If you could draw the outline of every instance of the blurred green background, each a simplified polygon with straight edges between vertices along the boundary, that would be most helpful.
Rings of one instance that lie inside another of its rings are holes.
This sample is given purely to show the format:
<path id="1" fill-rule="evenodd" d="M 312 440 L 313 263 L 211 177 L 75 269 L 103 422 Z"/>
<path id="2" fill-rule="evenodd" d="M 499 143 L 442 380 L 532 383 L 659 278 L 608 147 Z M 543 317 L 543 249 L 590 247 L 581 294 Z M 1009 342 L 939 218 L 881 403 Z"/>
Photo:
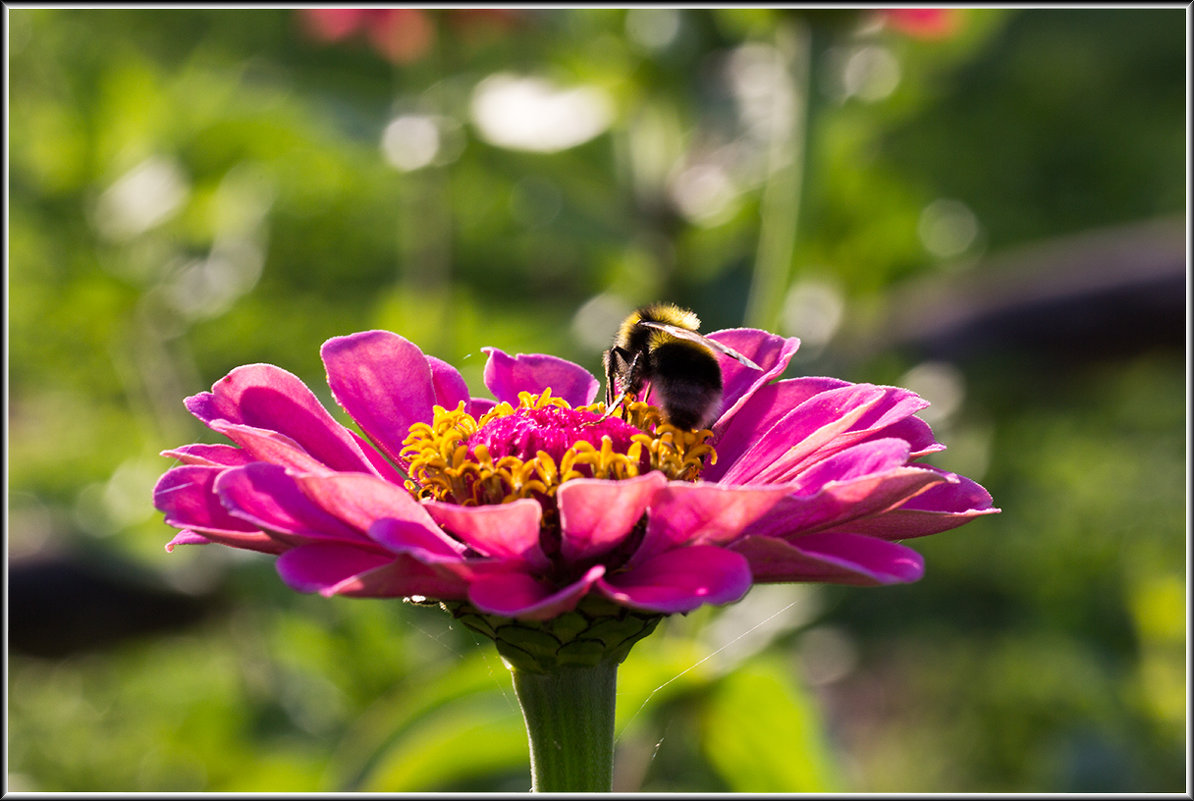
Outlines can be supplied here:
<path id="1" fill-rule="evenodd" d="M 508 676 L 492 648 L 436 611 L 392 602 L 301 596 L 283 587 L 268 557 L 212 547 L 162 550 L 171 535 L 149 498 L 168 446 L 215 440 L 181 405 L 239 363 L 272 362 L 300 375 L 332 409 L 317 350 L 326 338 L 375 327 L 395 330 L 461 369 L 478 395 L 484 346 L 561 355 L 600 373 L 600 353 L 626 310 L 662 298 L 695 308 L 708 330 L 748 324 L 803 338 L 791 371 L 913 387 L 934 403 L 924 414 L 948 449 L 933 461 L 983 482 L 1004 513 L 913 544 L 927 556 L 922 582 L 890 588 L 759 586 L 737 605 L 670 619 L 633 651 L 620 672 L 616 789 L 649 791 L 1034 792 L 1187 791 L 1186 600 L 1186 9 L 1179 9 L 957 9 L 930 13 L 761 9 L 410 10 L 349 20 L 286 10 L 102 10 L 9 8 L 8 475 L 8 789 L 47 791 L 519 791 L 528 788 L 525 735 Z"/>

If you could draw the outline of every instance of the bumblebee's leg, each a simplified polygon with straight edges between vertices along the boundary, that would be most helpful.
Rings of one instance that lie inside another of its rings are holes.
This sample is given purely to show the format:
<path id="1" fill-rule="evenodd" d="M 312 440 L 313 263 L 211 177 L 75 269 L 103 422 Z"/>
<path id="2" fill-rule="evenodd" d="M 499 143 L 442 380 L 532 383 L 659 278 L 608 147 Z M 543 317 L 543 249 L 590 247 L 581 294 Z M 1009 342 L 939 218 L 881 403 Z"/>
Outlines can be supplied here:
<path id="1" fill-rule="evenodd" d="M 618 399 L 618 404 L 628 395 L 633 395 L 638 400 L 646 401 L 650 393 L 650 385 L 648 385 L 647 393 L 639 399 L 638 395 L 644 384 L 639 364 L 643 356 L 643 351 L 636 352 L 627 364 L 626 357 L 630 356 L 630 352 L 621 348 L 612 348 L 609 352 L 612 360 L 617 350 L 616 357 L 627 366 L 624 372 L 625 382 L 621 394 Z M 611 368 L 607 368 L 607 382 L 612 383 L 612 375 L 615 371 Z"/>
<path id="2" fill-rule="evenodd" d="M 615 349 L 611 348 L 603 353 L 603 363 L 605 370 L 606 383 L 605 388 L 605 401 L 607 408 L 611 405 L 614 389 L 614 377 L 617 371 L 617 365 L 616 360 L 621 361 L 621 357 L 615 354 Z"/>
<path id="3" fill-rule="evenodd" d="M 627 377 L 627 386 L 622 388 L 616 398 L 613 397 L 615 377 L 623 365 L 627 365 L 626 357 L 630 353 L 621 347 L 614 347 L 604 353 L 603 359 L 606 370 L 606 410 L 596 423 L 604 420 L 612 414 L 614 410 L 620 406 L 634 382 L 634 372 L 637 366 L 638 354 L 630 361 L 624 373 Z"/>
<path id="4" fill-rule="evenodd" d="M 631 394 L 636 394 L 640 388 L 641 380 L 639 364 L 642 353 L 636 351 L 627 363 L 627 358 L 631 356 L 630 351 L 620 348 L 613 348 L 621 363 L 627 365 L 624 373 L 625 379 L 624 392 Z"/>

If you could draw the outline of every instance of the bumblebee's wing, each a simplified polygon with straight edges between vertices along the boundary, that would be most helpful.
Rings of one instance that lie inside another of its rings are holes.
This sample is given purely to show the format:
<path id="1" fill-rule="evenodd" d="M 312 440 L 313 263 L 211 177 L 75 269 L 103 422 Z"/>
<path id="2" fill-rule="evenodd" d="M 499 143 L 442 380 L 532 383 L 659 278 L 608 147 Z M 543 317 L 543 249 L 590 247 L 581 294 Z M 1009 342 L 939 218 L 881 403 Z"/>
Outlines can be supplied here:
<path id="1" fill-rule="evenodd" d="M 763 369 L 749 358 L 735 350 L 718 342 L 689 329 L 655 321 L 641 320 L 637 324 L 664 331 L 673 336 L 700 344 L 729 357 L 752 369 L 759 370 Z"/>

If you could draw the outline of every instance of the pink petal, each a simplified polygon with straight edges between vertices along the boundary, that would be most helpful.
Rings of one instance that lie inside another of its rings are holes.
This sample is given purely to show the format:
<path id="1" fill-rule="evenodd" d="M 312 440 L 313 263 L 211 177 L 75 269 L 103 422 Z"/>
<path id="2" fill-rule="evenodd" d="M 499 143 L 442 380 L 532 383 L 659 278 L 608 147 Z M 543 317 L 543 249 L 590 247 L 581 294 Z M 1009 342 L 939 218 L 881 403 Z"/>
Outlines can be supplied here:
<path id="1" fill-rule="evenodd" d="M 169 554 L 178 545 L 198 545 L 217 544 L 244 550 L 276 555 L 286 551 L 288 546 L 260 531 L 246 533 L 230 532 L 213 533 L 206 536 L 190 530 L 182 530 L 164 548 Z"/>
<path id="2" fill-rule="evenodd" d="M 732 546 L 749 560 L 754 579 L 757 583 L 803 581 L 864 585 L 904 583 L 920 580 L 924 570 L 923 558 L 916 551 L 898 544 L 858 534 L 821 532 L 801 536 L 788 542 L 767 537 L 748 537 Z"/>
<path id="3" fill-rule="evenodd" d="M 483 555 L 501 559 L 517 559 L 536 569 L 545 569 L 551 564 L 540 548 L 539 539 L 542 508 L 537 501 L 525 498 L 497 505 L 463 506 L 427 500 L 423 505 L 433 520 Z"/>
<path id="4" fill-rule="evenodd" d="M 222 531 L 210 530 L 201 534 L 211 542 L 243 550 L 247 550 L 270 554 L 282 554 L 292 546 L 267 532 L 262 531 L 244 532 Z"/>
<path id="5" fill-rule="evenodd" d="M 327 465 L 307 453 L 297 442 L 285 435 L 272 430 L 218 420 L 209 424 L 212 429 L 234 441 L 255 461 L 263 461 L 279 465 L 298 472 L 315 472 L 328 470 Z"/>
<path id="6" fill-rule="evenodd" d="M 701 482 L 695 483 L 671 482 L 656 494 L 648 510 L 648 523 L 643 543 L 631 560 L 635 565 L 658 553 L 689 543 L 721 544 L 737 538 L 744 529 L 764 514 L 787 494 L 788 490 L 785 486 L 726 486 Z"/>
<path id="7" fill-rule="evenodd" d="M 723 410 L 717 425 L 728 422 L 755 391 L 783 373 L 799 346 L 799 338 L 786 338 L 757 329 L 739 328 L 712 332 L 708 337 L 744 354 L 763 369 L 755 370 L 727 357 L 720 357 L 723 385 Z"/>
<path id="8" fill-rule="evenodd" d="M 497 348 L 488 347 L 482 349 L 489 356 L 484 372 L 484 382 L 496 399 L 517 406 L 519 392 L 524 391 L 536 394 L 550 387 L 554 397 L 562 398 L 574 407 L 592 403 L 600 384 L 587 370 L 569 361 L 553 356 L 541 354 L 522 354 L 512 357 Z"/>
<path id="9" fill-rule="evenodd" d="M 594 479 L 576 479 L 562 483 L 556 493 L 562 537 L 561 555 L 565 561 L 573 562 L 598 556 L 608 551 L 624 540 L 641 518 L 658 491 L 667 484 L 666 478 L 659 471 L 651 471 L 638 477 L 617 481 Z"/>
<path id="10" fill-rule="evenodd" d="M 491 410 L 497 405 L 496 401 L 485 398 L 471 398 L 466 407 L 467 413 L 478 419 L 487 412 Z"/>
<path id="11" fill-rule="evenodd" d="M 471 583 L 468 594 L 469 601 L 480 611 L 506 617 L 514 617 L 530 620 L 546 620 L 572 610 L 581 599 L 604 573 L 605 569 L 603 565 L 595 565 L 580 579 L 558 590 L 524 573 L 510 572 L 501 572 L 480 576 Z"/>
<path id="12" fill-rule="evenodd" d="M 646 560 L 626 571 L 617 573 L 598 581 L 598 587 L 603 594 L 619 603 L 640 609 L 668 614 L 688 612 L 704 604 L 726 604 L 740 599 L 751 586 L 752 581 L 749 563 L 741 554 L 711 545 L 697 545 L 667 551 Z"/>
<path id="13" fill-rule="evenodd" d="M 346 579 L 390 563 L 396 556 L 344 545 L 332 544 L 308 544 L 291 549 L 277 560 L 276 569 L 285 583 L 299 592 L 318 592 L 334 586 Z"/>
<path id="14" fill-rule="evenodd" d="M 746 529 L 746 534 L 788 538 L 849 523 L 851 531 L 864 531 L 870 534 L 869 521 L 944 480 L 939 474 L 920 466 L 901 466 L 880 473 L 825 483 L 809 496 L 790 495 L 783 498 L 764 515 Z"/>
<path id="15" fill-rule="evenodd" d="M 318 592 L 326 596 L 341 595 L 360 597 L 407 597 L 416 595 L 441 599 L 462 599 L 467 591 L 467 582 L 406 556 L 380 554 L 343 545 L 313 544 L 296 547 L 279 557 L 276 567 L 279 574 L 288 585 L 301 592 Z"/>
<path id="16" fill-rule="evenodd" d="M 307 386 L 296 376 L 276 366 L 265 364 L 255 364 L 235 368 L 213 386 L 212 391 L 187 398 L 185 402 L 194 415 L 210 426 L 219 421 L 275 432 L 298 445 L 303 451 L 322 464 L 337 470 L 369 470 L 368 462 L 347 429 L 334 420 Z"/>
<path id="17" fill-rule="evenodd" d="M 467 546 L 454 540 L 440 531 L 427 528 L 412 521 L 393 518 L 381 518 L 371 525 L 368 532 L 369 538 L 384 545 L 387 549 L 396 553 L 406 553 L 427 564 L 455 564 L 463 561 Z"/>
<path id="18" fill-rule="evenodd" d="M 717 463 L 707 467 L 703 474 L 704 480 L 717 481 L 750 448 L 770 436 L 770 429 L 793 410 L 813 396 L 829 390 L 849 386 L 848 382 L 830 378 L 805 377 L 780 381 L 760 387 L 740 404 L 734 415 L 723 415 L 718 424 L 714 444 L 718 457 Z"/>
<path id="19" fill-rule="evenodd" d="M 858 422 L 853 432 L 857 439 L 863 439 L 865 435 L 883 431 L 887 428 L 901 422 L 931 405 L 928 401 L 909 390 L 897 387 L 879 386 L 884 393 L 882 402 L 869 410 Z"/>
<path id="20" fill-rule="evenodd" d="M 990 494 L 977 483 L 966 477 L 925 466 L 924 469 L 931 470 L 941 475 L 944 481 L 926 489 L 898 507 L 876 516 L 850 523 L 851 531 L 891 540 L 907 539 L 937 533 L 955 528 L 978 516 L 999 513 L 999 509 L 993 507 Z"/>
<path id="21" fill-rule="evenodd" d="M 368 531 L 374 522 L 383 518 L 406 520 L 430 530 L 436 530 L 435 523 L 419 503 L 403 488 L 368 474 L 358 473 L 341 473 L 337 474 L 307 474 L 296 476 L 295 480 L 309 498 L 328 512 L 362 532 Z"/>
<path id="22" fill-rule="evenodd" d="M 289 547 L 248 523 L 233 516 L 223 507 L 213 489 L 215 481 L 225 468 L 189 465 L 170 469 L 157 482 L 153 494 L 155 507 L 164 512 L 167 525 L 188 530 L 206 540 L 238 548 L 268 553 L 279 553 Z M 191 544 L 199 541 L 181 534 L 167 545 L 168 552 L 176 544 Z"/>
<path id="23" fill-rule="evenodd" d="M 721 478 L 723 483 L 775 483 L 789 481 L 800 469 L 841 449 L 867 436 L 871 432 L 859 430 L 860 420 L 874 417 L 876 410 L 884 406 L 889 393 L 883 388 L 862 384 L 846 386 L 821 393 L 804 402 L 779 421 L 727 470 Z"/>
<path id="24" fill-rule="evenodd" d="M 254 460 L 247 452 L 240 448 L 223 444 L 191 444 L 168 450 L 162 451 L 160 455 L 177 459 L 186 464 L 224 467 L 233 466 L 238 466 L 250 463 Z"/>
<path id="25" fill-rule="evenodd" d="M 226 470 L 215 481 L 214 488 L 221 501 L 231 514 L 255 526 L 284 536 L 287 541 L 300 544 L 311 539 L 345 540 L 360 545 L 369 543 L 362 534 L 321 508 L 304 495 L 291 475 L 283 467 L 263 462 L 256 462 L 242 467 Z"/>
<path id="26" fill-rule="evenodd" d="M 914 459 L 946 449 L 944 445 L 937 442 L 928 424 L 918 417 L 912 416 L 878 429 L 860 441 L 884 438 L 897 438 L 902 439 L 909 443 L 910 452 L 909 458 Z"/>
<path id="27" fill-rule="evenodd" d="M 400 454 L 402 444 L 412 423 L 432 421 L 436 395 L 432 365 L 419 348 L 402 337 L 387 331 L 373 330 L 330 339 L 321 347 L 321 355 L 327 371 L 328 383 L 336 400 L 358 424 L 372 442 L 395 463 L 401 463 Z M 446 374 L 444 362 L 434 368 L 440 372 L 440 383 L 448 388 L 453 382 Z"/>
<path id="28" fill-rule="evenodd" d="M 428 565 L 406 555 L 398 555 L 396 559 L 388 564 L 345 579 L 335 585 L 321 591 L 325 596 L 340 595 L 351 597 L 405 597 L 420 596 L 437 600 L 464 600 L 468 595 L 469 581 L 440 565 Z"/>
<path id="29" fill-rule="evenodd" d="M 923 493 L 901 506 L 901 510 L 940 513 L 962 513 L 972 511 L 1000 511 L 992 508 L 992 498 L 989 492 L 975 481 L 959 474 L 949 472 L 924 464 L 925 468 L 938 473 L 948 482 L 937 486 Z"/>
<path id="30" fill-rule="evenodd" d="M 212 544 L 213 541 L 194 531 L 188 529 L 184 529 L 177 534 L 170 542 L 165 545 L 165 549 L 168 553 L 172 552 L 177 545 L 181 545 L 200 544 L 198 545 Z"/>
<path id="31" fill-rule="evenodd" d="M 456 409 L 460 402 L 465 402 L 466 408 L 471 400 L 467 385 L 460 373 L 454 366 L 433 356 L 425 356 L 431 370 L 435 404 L 449 411 Z"/>
<path id="32" fill-rule="evenodd" d="M 165 523 L 173 527 L 195 529 L 201 532 L 222 531 L 246 533 L 256 531 L 257 527 L 231 515 L 220 502 L 213 488 L 216 479 L 225 468 L 189 465 L 170 469 L 159 479 L 153 491 L 154 506 L 165 514 Z"/>
<path id="33" fill-rule="evenodd" d="M 838 481 L 847 481 L 864 476 L 868 476 L 905 466 L 909 457 L 909 446 L 906 441 L 898 439 L 880 439 L 861 443 L 841 450 L 817 462 L 790 479 L 793 490 L 800 495 L 809 494 L 829 482 Z"/>

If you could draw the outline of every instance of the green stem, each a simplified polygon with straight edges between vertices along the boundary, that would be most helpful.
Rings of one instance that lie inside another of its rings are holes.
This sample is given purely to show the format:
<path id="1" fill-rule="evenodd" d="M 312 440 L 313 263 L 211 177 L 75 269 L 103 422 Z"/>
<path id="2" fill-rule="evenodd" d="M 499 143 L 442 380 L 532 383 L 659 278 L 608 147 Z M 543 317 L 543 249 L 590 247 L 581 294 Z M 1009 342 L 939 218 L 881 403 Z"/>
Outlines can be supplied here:
<path id="1" fill-rule="evenodd" d="M 812 101 L 812 46 L 810 29 L 800 20 L 788 17 L 776 29 L 776 49 L 784 58 L 791 82 L 790 86 L 781 82 L 774 87 L 777 107 L 786 99 L 795 107 L 796 114 L 793 120 L 782 120 L 777 109 L 773 116 L 767 178 L 761 199 L 759 240 L 745 318 L 746 325 L 774 331 L 778 326 L 790 275 L 799 222 L 808 133 L 808 115 Z"/>
<path id="2" fill-rule="evenodd" d="M 533 792 L 609 792 L 612 788 L 615 699 L 617 660 L 607 660 L 590 667 L 559 667 L 549 673 L 537 673 L 512 667 L 514 688 L 522 709 L 529 739 Z"/>

